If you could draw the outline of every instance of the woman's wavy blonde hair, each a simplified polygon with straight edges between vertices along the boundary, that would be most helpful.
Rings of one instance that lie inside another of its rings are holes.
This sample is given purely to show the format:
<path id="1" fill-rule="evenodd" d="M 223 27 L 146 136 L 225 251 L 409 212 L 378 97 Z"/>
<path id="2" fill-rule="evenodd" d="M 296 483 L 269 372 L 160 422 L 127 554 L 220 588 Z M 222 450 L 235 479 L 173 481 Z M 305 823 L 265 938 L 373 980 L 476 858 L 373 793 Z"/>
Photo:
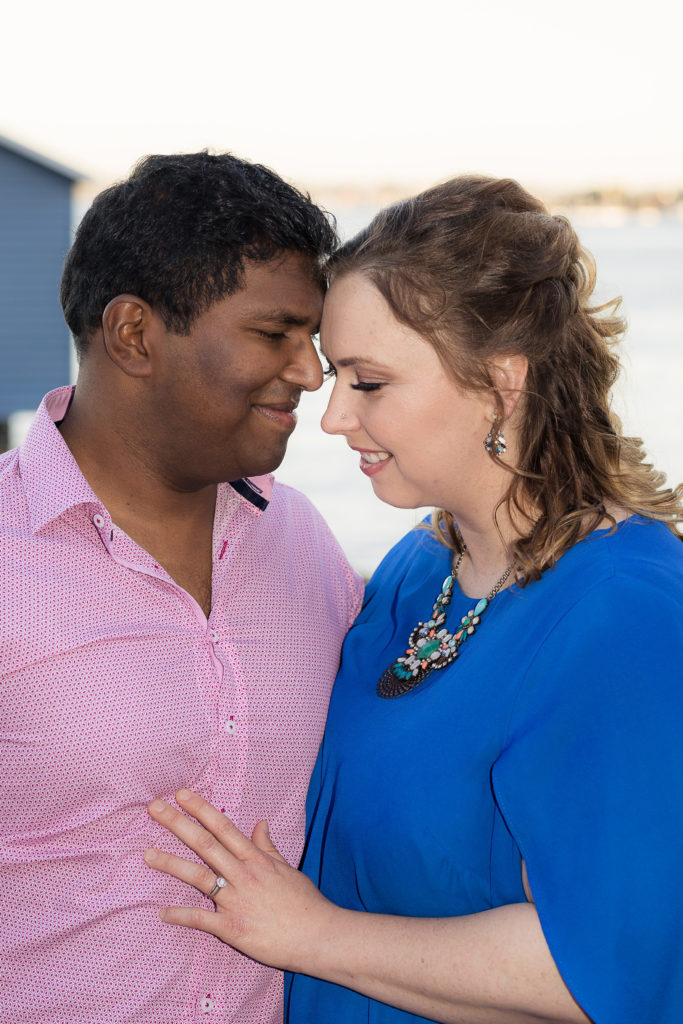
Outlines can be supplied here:
<path id="1" fill-rule="evenodd" d="M 618 313 L 619 299 L 600 306 L 590 305 L 596 277 L 594 259 L 584 250 L 566 217 L 549 215 L 544 205 L 512 180 L 462 175 L 381 211 L 367 227 L 338 250 L 327 265 L 331 280 L 352 272 L 362 273 L 378 288 L 398 320 L 421 334 L 435 348 L 448 372 L 464 389 L 490 389 L 496 396 L 500 417 L 504 407 L 489 370 L 491 358 L 508 353 L 523 354 L 529 360 L 520 430 L 520 464 L 511 466 L 493 452 L 490 456 L 511 471 L 510 487 L 502 500 L 515 521 L 527 521 L 530 529 L 511 546 L 520 583 L 532 581 L 607 517 L 611 506 L 664 522 L 678 535 L 683 521 L 683 484 L 673 490 L 665 486 L 665 476 L 646 463 L 641 439 L 623 436 L 620 420 L 610 409 L 610 393 L 620 368 L 614 348 L 626 325 Z M 450 548 L 460 551 L 461 542 L 451 513 L 436 509 L 431 524 L 438 538 Z"/>

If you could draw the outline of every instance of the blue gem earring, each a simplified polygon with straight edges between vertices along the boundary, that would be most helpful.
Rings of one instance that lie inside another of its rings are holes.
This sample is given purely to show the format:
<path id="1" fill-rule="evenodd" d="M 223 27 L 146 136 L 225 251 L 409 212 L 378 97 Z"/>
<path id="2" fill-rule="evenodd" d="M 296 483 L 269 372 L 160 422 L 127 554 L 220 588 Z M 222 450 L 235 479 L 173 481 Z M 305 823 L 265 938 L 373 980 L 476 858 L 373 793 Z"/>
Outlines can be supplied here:
<path id="1" fill-rule="evenodd" d="M 489 432 L 483 442 L 485 448 L 488 453 L 494 453 L 498 455 L 507 453 L 507 445 L 502 430 L 502 423 L 500 426 L 498 413 L 494 413 L 493 421 Z"/>

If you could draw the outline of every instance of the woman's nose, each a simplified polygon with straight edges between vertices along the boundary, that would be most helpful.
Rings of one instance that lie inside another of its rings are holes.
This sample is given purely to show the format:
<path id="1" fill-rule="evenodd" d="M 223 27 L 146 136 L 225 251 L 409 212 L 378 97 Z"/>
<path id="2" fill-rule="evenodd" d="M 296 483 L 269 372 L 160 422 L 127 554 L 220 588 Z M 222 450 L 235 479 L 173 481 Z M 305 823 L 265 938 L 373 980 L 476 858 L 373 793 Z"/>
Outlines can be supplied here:
<path id="1" fill-rule="evenodd" d="M 338 392 L 338 388 L 337 383 L 335 383 L 327 408 L 322 418 L 321 423 L 322 429 L 329 434 L 347 434 L 354 426 L 354 417 L 350 408 L 344 408 L 344 404 Z"/>

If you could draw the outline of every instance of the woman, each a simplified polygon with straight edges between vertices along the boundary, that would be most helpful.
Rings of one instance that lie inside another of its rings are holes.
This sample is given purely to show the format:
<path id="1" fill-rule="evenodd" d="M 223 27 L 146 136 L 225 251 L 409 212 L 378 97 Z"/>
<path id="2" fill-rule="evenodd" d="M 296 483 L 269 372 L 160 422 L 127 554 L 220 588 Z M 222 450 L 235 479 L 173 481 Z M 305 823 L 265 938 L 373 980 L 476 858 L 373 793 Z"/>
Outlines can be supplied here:
<path id="1" fill-rule="evenodd" d="M 683 488 L 672 492 L 643 459 L 640 441 L 622 436 L 607 399 L 619 366 L 610 345 L 623 328 L 615 307 L 590 308 L 595 272 L 566 219 L 553 217 L 515 182 L 463 176 L 384 211 L 332 260 L 320 341 L 336 383 L 322 426 L 347 438 L 379 498 L 399 507 L 436 506 L 432 527 L 414 530 L 387 555 L 369 585 L 364 609 L 347 639 L 308 800 L 309 833 L 301 874 L 283 863 L 261 823 L 250 841 L 198 796 L 182 791 L 177 802 L 202 825 L 158 801 L 150 813 L 202 856 L 205 866 L 151 851 L 147 861 L 213 898 L 216 911 L 166 908 L 164 920 L 209 931 L 254 958 L 293 972 L 285 1009 L 290 1022 L 537 1021 L 680 1024 L 683 1019 L 683 687 L 683 552 L 675 529 L 683 518 Z"/>

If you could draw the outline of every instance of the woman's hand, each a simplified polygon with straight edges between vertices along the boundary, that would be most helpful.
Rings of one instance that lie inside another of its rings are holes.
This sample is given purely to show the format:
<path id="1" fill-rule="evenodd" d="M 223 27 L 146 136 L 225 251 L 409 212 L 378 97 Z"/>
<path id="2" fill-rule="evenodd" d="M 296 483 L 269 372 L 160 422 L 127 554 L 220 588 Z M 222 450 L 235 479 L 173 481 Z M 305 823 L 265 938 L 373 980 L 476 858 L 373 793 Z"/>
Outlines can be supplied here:
<path id="1" fill-rule="evenodd" d="M 223 814 L 196 794 L 182 789 L 175 795 L 179 806 L 195 818 L 198 824 L 159 799 L 147 808 L 152 818 L 179 838 L 206 863 L 201 865 L 153 848 L 144 852 L 147 864 L 193 886 L 206 896 L 214 887 L 218 875 L 228 883 L 214 894 L 215 912 L 195 907 L 166 907 L 159 912 L 166 923 L 199 929 L 212 934 L 256 960 L 281 969 L 310 971 L 316 959 L 316 950 L 334 927 L 335 906 L 324 898 L 308 878 L 288 865 L 272 844 L 266 822 L 258 823 L 250 840 Z"/>
<path id="2" fill-rule="evenodd" d="M 254 959 L 271 966 L 307 974 L 336 983 L 419 1016 L 452 1024 L 534 1024 L 541 1020 L 563 1024 L 591 1024 L 565 986 L 549 953 L 534 906 L 528 903 L 500 907 L 456 919 L 410 918 L 346 910 L 328 902 L 304 875 L 290 867 L 272 845 L 265 822 L 258 823 L 250 841 L 223 814 L 195 794 L 181 789 L 175 796 L 180 807 L 197 820 L 193 821 L 162 801 L 151 803 L 149 814 L 199 855 L 206 864 L 199 864 L 153 849 L 144 853 L 147 863 L 208 895 L 221 875 L 227 884 L 214 894 L 215 912 L 193 907 L 170 907 L 160 911 L 163 921 L 211 933 Z"/>

